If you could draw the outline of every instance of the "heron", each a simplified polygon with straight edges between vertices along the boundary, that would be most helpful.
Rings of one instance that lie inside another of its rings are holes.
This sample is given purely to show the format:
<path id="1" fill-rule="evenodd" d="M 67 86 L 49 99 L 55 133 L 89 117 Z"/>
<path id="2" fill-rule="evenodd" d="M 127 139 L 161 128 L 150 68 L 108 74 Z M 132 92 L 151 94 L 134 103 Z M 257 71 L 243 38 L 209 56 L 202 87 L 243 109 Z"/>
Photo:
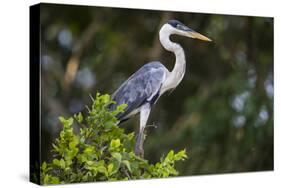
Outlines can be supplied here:
<path id="1" fill-rule="evenodd" d="M 175 54 L 175 65 L 171 72 L 162 64 L 158 61 L 153 61 L 144 65 L 127 79 L 112 95 L 112 100 L 116 102 L 116 103 L 110 105 L 110 110 L 121 104 L 127 104 L 125 110 L 117 115 L 117 119 L 122 122 L 139 113 L 140 115 L 140 124 L 135 146 L 134 151 L 136 155 L 143 157 L 144 153 L 143 145 L 144 143 L 144 132 L 152 107 L 157 101 L 161 95 L 168 91 L 176 88 L 182 80 L 186 71 L 186 60 L 184 51 L 181 45 L 170 40 L 170 35 L 178 35 L 198 39 L 205 41 L 211 41 L 210 39 L 186 26 L 178 20 L 170 20 L 162 26 L 159 32 L 159 39 L 164 49 Z"/>

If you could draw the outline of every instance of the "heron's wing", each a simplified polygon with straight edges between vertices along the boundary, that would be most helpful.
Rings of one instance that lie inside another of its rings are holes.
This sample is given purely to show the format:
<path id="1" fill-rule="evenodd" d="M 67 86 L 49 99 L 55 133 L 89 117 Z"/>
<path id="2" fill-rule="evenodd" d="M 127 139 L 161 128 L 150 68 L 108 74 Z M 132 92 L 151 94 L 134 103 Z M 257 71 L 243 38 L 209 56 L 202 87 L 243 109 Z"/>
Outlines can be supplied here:
<path id="1" fill-rule="evenodd" d="M 112 100 L 116 101 L 116 104 L 110 106 L 110 109 L 114 109 L 117 105 L 124 104 L 128 105 L 123 113 L 117 114 L 117 118 L 121 120 L 131 113 L 132 111 L 136 110 L 145 103 L 149 102 L 149 103 L 153 104 L 157 99 L 159 95 L 160 89 L 164 79 L 165 79 L 165 75 L 167 70 L 160 62 L 152 62 L 147 64 L 142 67 L 122 84 L 116 91 L 112 96 Z"/>

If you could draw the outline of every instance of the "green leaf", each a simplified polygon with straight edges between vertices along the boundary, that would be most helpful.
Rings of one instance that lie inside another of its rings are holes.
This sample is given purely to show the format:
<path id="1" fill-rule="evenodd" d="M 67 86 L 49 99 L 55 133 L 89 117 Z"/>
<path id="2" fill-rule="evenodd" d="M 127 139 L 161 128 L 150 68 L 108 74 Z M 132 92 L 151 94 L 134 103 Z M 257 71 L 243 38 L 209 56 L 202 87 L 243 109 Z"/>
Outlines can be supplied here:
<path id="1" fill-rule="evenodd" d="M 176 159 L 174 160 L 183 160 L 187 158 L 186 152 L 185 148 L 184 150 L 182 150 L 175 154 L 174 158 Z"/>
<path id="2" fill-rule="evenodd" d="M 128 135 L 128 139 L 131 140 L 134 138 L 134 132 L 133 132 L 129 134 Z"/>
<path id="3" fill-rule="evenodd" d="M 55 158 L 56 159 L 52 159 L 54 160 L 52 161 L 54 165 L 59 166 L 60 166 L 60 161 L 59 160 Z"/>
<path id="4" fill-rule="evenodd" d="M 91 146 L 87 146 L 84 150 L 85 155 L 86 154 L 89 154 L 93 152 L 93 148 Z"/>
<path id="5" fill-rule="evenodd" d="M 110 95 L 106 94 L 102 96 L 101 95 L 101 100 L 102 98 L 103 103 L 107 104 L 110 100 Z"/>
<path id="6" fill-rule="evenodd" d="M 102 173 L 106 175 L 107 175 L 107 169 L 103 166 L 98 166 L 98 169 L 97 167 L 98 172 Z"/>
<path id="7" fill-rule="evenodd" d="M 64 169 L 65 167 L 65 162 L 62 158 L 59 163 L 60 167 Z"/>
<path id="8" fill-rule="evenodd" d="M 74 115 L 74 118 L 80 123 L 82 123 L 83 119 L 83 117 L 80 111 L 79 113 Z"/>
<path id="9" fill-rule="evenodd" d="M 127 160 L 123 160 L 122 163 L 126 166 L 130 173 L 131 172 L 132 174 L 131 165 L 130 167 L 130 162 Z"/>
<path id="10" fill-rule="evenodd" d="M 47 163 L 45 162 L 44 162 L 42 164 L 42 169 L 44 172 L 47 167 Z"/>
<path id="11" fill-rule="evenodd" d="M 174 151 L 172 149 L 168 154 L 166 158 L 167 159 L 171 161 L 172 160 L 173 160 L 174 155 Z"/>
<path id="12" fill-rule="evenodd" d="M 43 184 L 48 184 L 49 182 L 49 175 L 48 174 L 44 176 L 46 177 L 43 178 Z"/>
<path id="13" fill-rule="evenodd" d="M 112 156 L 120 163 L 121 163 L 122 157 L 120 153 L 114 152 L 116 153 L 112 153 Z"/>
<path id="14" fill-rule="evenodd" d="M 54 149 L 55 152 L 59 152 L 59 147 L 53 143 L 52 144 L 52 145 Z"/>
<path id="15" fill-rule="evenodd" d="M 47 174 L 44 178 L 43 180 L 43 184 L 59 184 L 60 182 L 59 178 L 54 176 L 51 176 Z"/>
<path id="16" fill-rule="evenodd" d="M 113 160 L 112 165 L 113 163 L 113 167 L 111 175 L 112 175 L 118 172 L 119 168 L 120 168 L 120 164 L 121 164 L 119 161 L 115 160 Z"/>
<path id="17" fill-rule="evenodd" d="M 110 176 L 113 171 L 113 167 L 114 167 L 113 163 L 111 163 L 107 166 L 107 170 L 109 174 Z"/>
<path id="18" fill-rule="evenodd" d="M 116 107 L 118 108 L 116 109 L 118 112 L 122 112 L 126 109 L 127 105 L 128 104 L 122 104 Z"/>
<path id="19" fill-rule="evenodd" d="M 59 117 L 60 122 L 66 127 L 70 127 L 73 123 L 73 118 L 72 117 L 68 119 L 65 119 L 65 118 L 61 116 L 62 117 Z"/>
<path id="20" fill-rule="evenodd" d="M 57 177 L 51 176 L 49 182 L 51 184 L 59 184 L 60 182 L 59 178 Z"/>
<path id="21" fill-rule="evenodd" d="M 111 139 L 110 147 L 113 148 L 117 148 L 121 145 L 120 140 L 121 139 L 113 139 L 112 141 Z"/>
<path id="22" fill-rule="evenodd" d="M 115 123 L 111 121 L 109 121 L 105 123 L 105 129 L 108 130 L 112 129 L 115 125 Z"/>
<path id="23" fill-rule="evenodd" d="M 72 139 L 74 140 L 69 143 L 69 148 L 71 149 L 75 149 L 77 144 L 78 144 L 78 139 L 74 138 L 76 139 Z"/>

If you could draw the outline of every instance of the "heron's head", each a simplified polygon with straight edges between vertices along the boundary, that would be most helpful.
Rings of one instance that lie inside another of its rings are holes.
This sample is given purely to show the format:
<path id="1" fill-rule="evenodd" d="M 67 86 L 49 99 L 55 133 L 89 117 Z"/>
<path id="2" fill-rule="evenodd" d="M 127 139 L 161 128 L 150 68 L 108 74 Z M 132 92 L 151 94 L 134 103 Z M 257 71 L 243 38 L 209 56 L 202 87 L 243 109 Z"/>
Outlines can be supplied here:
<path id="1" fill-rule="evenodd" d="M 165 25 L 164 23 L 163 29 L 170 34 L 175 34 L 192 38 L 199 39 L 205 41 L 210 41 L 212 40 L 203 35 L 189 28 L 180 22 L 176 20 L 169 20 Z"/>

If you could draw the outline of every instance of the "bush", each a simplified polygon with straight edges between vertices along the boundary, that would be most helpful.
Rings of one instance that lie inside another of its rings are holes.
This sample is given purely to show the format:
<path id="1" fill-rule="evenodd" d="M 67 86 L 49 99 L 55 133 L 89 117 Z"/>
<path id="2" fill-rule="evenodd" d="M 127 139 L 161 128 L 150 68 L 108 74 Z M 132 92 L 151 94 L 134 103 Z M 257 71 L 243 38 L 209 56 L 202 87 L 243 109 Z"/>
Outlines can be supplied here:
<path id="1" fill-rule="evenodd" d="M 118 121 L 115 116 L 126 108 L 126 104 L 118 106 L 114 111 L 109 111 L 107 107 L 112 102 L 109 95 L 101 95 L 97 94 L 93 102 L 91 109 L 88 109 L 89 112 L 85 118 L 81 113 L 67 119 L 60 117 L 59 119 L 63 126 L 59 136 L 53 144 L 53 158 L 51 162 L 43 162 L 40 171 L 41 171 L 40 178 L 41 184 L 54 184 L 80 182 L 84 182 L 114 180 L 123 180 L 149 178 L 156 178 L 173 176 L 178 175 L 178 171 L 174 167 L 176 161 L 184 160 L 187 158 L 185 150 L 176 153 L 172 150 L 168 153 L 166 157 L 162 157 L 156 164 L 151 164 L 146 160 L 139 157 L 134 154 L 135 136 L 133 132 L 129 134 L 124 133 L 124 129 L 117 126 Z M 75 133 L 73 126 L 74 122 L 80 126 L 80 133 Z"/>

